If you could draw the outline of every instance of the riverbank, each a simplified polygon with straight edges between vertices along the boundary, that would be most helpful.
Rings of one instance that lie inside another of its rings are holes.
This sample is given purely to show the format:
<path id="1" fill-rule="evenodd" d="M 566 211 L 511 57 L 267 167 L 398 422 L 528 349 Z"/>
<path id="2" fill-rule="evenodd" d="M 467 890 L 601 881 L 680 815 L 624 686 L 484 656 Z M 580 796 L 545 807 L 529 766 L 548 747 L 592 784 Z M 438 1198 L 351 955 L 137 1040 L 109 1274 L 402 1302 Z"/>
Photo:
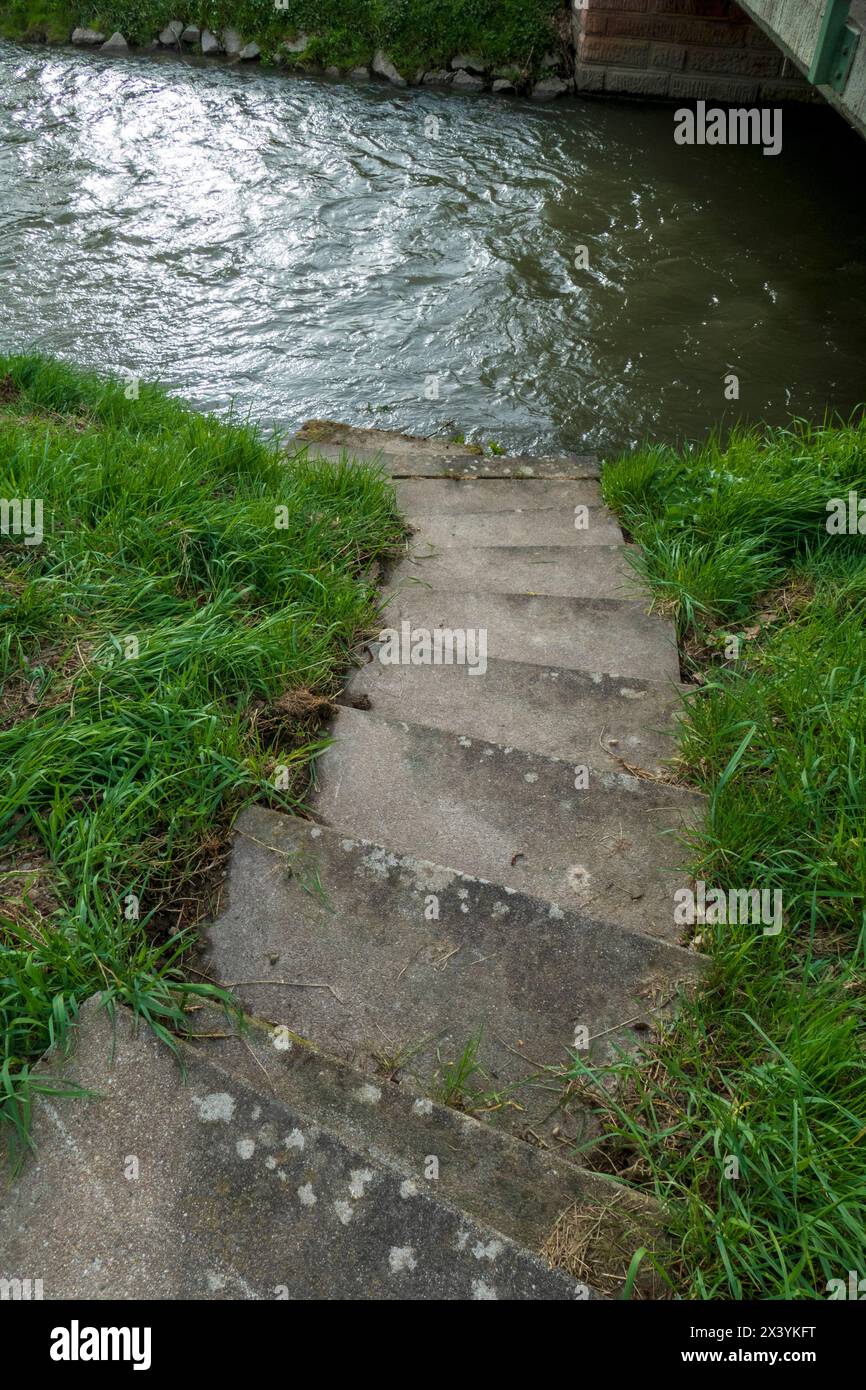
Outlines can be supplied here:
<path id="1" fill-rule="evenodd" d="M 391 489 L 369 471 L 296 461 L 293 465 L 250 427 L 193 413 L 152 386 L 113 382 L 40 357 L 0 357 L 0 497 L 4 498 L 0 569 L 2 704 L 0 708 L 0 958 L 3 1091 L 0 1118 L 26 1127 L 31 1065 L 52 1041 L 63 1039 L 81 1001 L 99 989 L 146 1018 L 166 1042 L 191 998 L 214 993 L 183 970 L 197 922 L 217 902 L 231 823 L 252 800 L 294 811 L 304 792 L 309 761 L 322 744 L 319 729 L 358 635 L 371 628 L 378 601 L 370 563 L 393 547 L 401 533 Z"/>
<path id="2" fill-rule="evenodd" d="M 579 5 L 564 0 L 477 0 L 468 8 L 458 0 L 439 0 L 435 6 L 416 0 L 275 0 L 182 0 L 180 8 L 165 0 L 139 0 L 134 9 L 118 0 L 11 0 L 0 23 L 0 36 L 38 42 L 67 43 L 72 40 L 119 55 L 133 49 L 203 55 L 209 60 L 260 61 L 267 66 L 362 80 L 372 74 L 400 86 L 424 83 L 451 86 L 460 91 L 516 92 L 547 101 L 567 93 L 684 101 L 703 99 L 734 105 L 812 102 L 822 99 L 776 43 L 730 0 L 657 0 L 647 9 L 631 0 L 587 0 Z"/>
<path id="3" fill-rule="evenodd" d="M 862 735 L 866 722 L 866 534 L 826 525 L 843 512 L 832 500 L 866 496 L 866 422 L 845 426 L 734 434 L 727 444 L 681 453 L 649 449 L 604 469 L 603 493 L 643 552 L 640 568 L 660 608 L 676 618 L 686 668 L 695 683 L 682 732 L 677 773 L 709 796 L 709 815 L 688 846 L 694 878 L 727 894 L 757 887 L 782 895 L 782 931 L 708 912 L 692 929 L 712 961 L 711 980 L 637 1066 L 629 1062 L 600 1074 L 576 1065 L 571 1078 L 607 1112 L 609 1169 L 655 1192 L 668 1210 L 674 1243 L 661 1269 L 675 1293 L 688 1298 L 824 1298 L 862 1264 L 866 1178 L 862 1157 L 866 1110 L 864 934 L 866 930 L 866 771 Z"/>
<path id="4" fill-rule="evenodd" d="M 255 61 L 289 71 L 367 78 L 374 74 L 398 86 L 423 83 L 452 86 L 459 91 L 529 92 L 538 99 L 551 99 L 573 89 L 573 42 L 568 5 L 561 0 L 483 0 L 468 10 L 462 0 L 444 0 L 434 8 L 422 0 L 392 6 L 361 0 L 339 3 L 335 0 L 289 0 L 276 5 L 270 0 L 155 0 L 144 0 L 133 9 L 117 0 L 13 0 L 0 24 L 0 36 L 29 42 L 72 43 L 121 55 L 129 49 L 164 50 L 233 61 Z"/>

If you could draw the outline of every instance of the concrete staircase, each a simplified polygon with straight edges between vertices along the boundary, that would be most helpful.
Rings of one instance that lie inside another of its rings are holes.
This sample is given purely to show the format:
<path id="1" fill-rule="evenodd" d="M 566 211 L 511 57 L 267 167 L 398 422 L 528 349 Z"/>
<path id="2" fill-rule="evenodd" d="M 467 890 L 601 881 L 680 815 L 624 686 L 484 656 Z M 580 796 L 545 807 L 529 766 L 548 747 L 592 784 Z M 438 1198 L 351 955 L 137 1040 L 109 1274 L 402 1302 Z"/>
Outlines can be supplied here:
<path id="1" fill-rule="evenodd" d="M 38 1156 L 27 1164 L 0 1221 L 0 1273 L 52 1271 L 46 1297 L 549 1299 L 594 1297 L 593 1269 L 605 1294 L 615 1293 L 633 1249 L 656 1238 L 658 1217 L 650 1203 L 570 1161 L 594 1137 L 593 1120 L 563 1083 L 561 1071 L 575 1045 L 598 1061 L 631 1047 L 700 968 L 673 925 L 673 892 L 683 882 L 675 834 L 701 812 L 698 798 L 673 784 L 661 765 L 671 754 L 679 669 L 672 627 L 647 609 L 630 576 L 623 536 L 603 504 L 592 459 L 480 458 L 464 447 L 318 423 L 301 434 L 313 457 L 386 467 L 412 531 L 405 555 L 386 578 L 383 628 L 485 630 L 486 666 L 383 664 L 381 643 L 371 640 L 345 691 L 303 820 L 254 806 L 238 822 L 224 909 L 208 933 L 204 971 L 234 989 L 252 1023 L 241 1039 L 205 1013 L 186 1052 L 187 1084 L 166 1049 L 121 1018 L 114 1057 L 106 1013 L 89 1004 L 65 1073 L 94 1098 L 39 1103 L 34 1125 Z M 538 1256 L 565 1209 L 595 1235 L 563 1272 Z M 131 1154 L 147 1181 L 124 1175 Z"/>

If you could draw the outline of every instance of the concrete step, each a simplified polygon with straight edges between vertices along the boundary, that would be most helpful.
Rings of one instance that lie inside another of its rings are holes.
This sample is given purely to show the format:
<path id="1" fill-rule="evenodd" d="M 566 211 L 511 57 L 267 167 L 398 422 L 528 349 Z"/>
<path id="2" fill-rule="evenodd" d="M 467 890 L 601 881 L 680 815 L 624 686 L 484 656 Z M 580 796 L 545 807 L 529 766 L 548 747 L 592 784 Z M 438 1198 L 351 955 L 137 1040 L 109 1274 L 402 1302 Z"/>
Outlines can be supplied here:
<path id="1" fill-rule="evenodd" d="M 674 922 L 674 890 L 688 882 L 675 868 L 683 856 L 671 831 L 687 826 L 704 804 L 698 795 L 621 773 L 590 771 L 586 787 L 579 764 L 342 707 L 333 723 L 335 741 L 316 763 L 317 786 L 310 801 L 313 811 L 327 824 L 354 838 L 362 838 L 478 876 L 575 911 L 677 943 L 682 931 Z"/>
<path id="2" fill-rule="evenodd" d="M 574 507 L 581 504 L 594 507 L 602 506 L 601 488 L 596 480 L 521 480 L 488 478 L 472 480 L 410 478 L 396 480 L 395 489 L 401 510 L 405 515 L 454 514 L 543 509 L 553 509 L 573 515 Z"/>
<path id="3" fill-rule="evenodd" d="M 423 454 L 464 458 L 477 458 L 482 452 L 479 446 L 456 442 L 443 437 L 416 436 L 393 430 L 359 427 L 329 420 L 311 420 L 304 423 L 294 440 L 298 447 L 324 446 L 332 449 L 345 450 L 353 454 Z"/>
<path id="4" fill-rule="evenodd" d="M 289 1000 L 269 1012 L 271 1022 L 246 1015 L 243 1035 L 226 1029 L 223 1017 L 213 1008 L 197 1013 L 191 1025 L 202 1041 L 190 1043 L 204 1058 L 256 1088 L 266 1084 L 272 1095 L 363 1151 L 364 1158 L 386 1154 L 408 1182 L 421 1186 L 435 1185 L 436 1196 L 530 1250 L 540 1250 L 562 1212 L 573 1204 L 586 1213 L 604 1208 L 606 1226 L 620 1212 L 640 1230 L 642 1238 L 630 1245 L 654 1243 L 659 1213 L 654 1201 L 569 1161 L 564 1146 L 548 1149 L 526 1143 L 454 1106 L 443 1105 L 419 1094 L 405 1078 L 382 1070 L 373 1078 L 297 1036 L 286 1023 L 275 1023 L 272 1018 L 292 1019 L 293 1007 Z"/>
<path id="5" fill-rule="evenodd" d="M 581 548 L 622 544 L 623 536 L 611 513 L 604 508 L 590 508 L 581 514 L 586 523 L 579 528 L 575 524 L 575 517 L 572 511 L 551 509 L 504 512 L 466 513 L 462 515 L 434 514 L 423 516 L 411 515 L 405 518 L 414 531 L 413 546 L 435 548 L 507 546 L 547 546 Z"/>
<path id="6" fill-rule="evenodd" d="M 52 1058 L 52 1070 L 88 1089 L 88 1096 L 36 1098 L 32 1123 L 36 1154 L 28 1158 L 0 1213 L 0 1275 L 5 1278 L 40 1275 L 45 1299 L 478 1300 L 568 1300 L 587 1297 L 587 1289 L 500 1233 L 440 1199 L 420 1162 L 412 1177 L 360 1133 L 351 1139 L 274 1095 L 261 1077 L 252 1085 L 185 1049 L 186 1083 L 170 1051 L 120 1008 L 115 1036 L 107 1012 L 91 1000 L 83 1011 L 72 1059 Z"/>
<path id="7" fill-rule="evenodd" d="M 592 1135 L 584 1114 L 562 1112 L 563 1082 L 544 1069 L 567 1066 L 578 1026 L 586 1029 L 587 1055 L 600 1062 L 637 1043 L 639 1029 L 651 1021 L 652 1010 L 698 973 L 696 954 L 598 919 L 591 910 L 573 913 L 476 877 L 260 807 L 253 807 L 238 820 L 226 906 L 208 933 L 207 975 L 233 987 L 247 1012 L 287 1024 L 295 1033 L 373 1073 L 380 1069 L 407 1075 L 419 1091 L 435 1097 L 443 1062 L 455 1062 L 476 1039 L 478 1072 L 467 1080 L 465 1106 L 520 1134 L 544 1127 L 548 1116 L 582 1142 Z M 284 979 L 327 983 L 328 988 L 285 989 Z"/>
<path id="8" fill-rule="evenodd" d="M 628 547 L 617 545 L 570 546 L 536 545 L 453 547 L 428 551 L 414 536 L 409 552 L 390 572 L 387 592 L 392 593 L 413 584 L 444 590 L 465 590 L 477 593 L 493 593 L 590 598 L 630 598 L 634 601 L 642 594 L 631 567 L 627 562 Z"/>
<path id="9" fill-rule="evenodd" d="M 368 662 L 353 672 L 341 702 L 393 719 L 401 719 L 581 763 L 605 771 L 618 770 L 620 758 L 628 765 L 658 773 L 664 760 L 674 755 L 674 742 L 670 730 L 680 706 L 679 688 L 672 683 L 619 679 L 612 676 L 505 660 L 489 660 L 485 677 L 472 676 L 466 666 L 384 666 L 377 658 L 379 643 L 371 643 L 367 650 Z"/>
<path id="10" fill-rule="evenodd" d="M 462 453 L 432 453 L 425 451 L 405 451 L 401 452 L 355 448 L 297 440 L 296 445 L 306 451 L 306 457 L 331 462 L 345 461 L 366 466 L 380 467 L 393 478 L 512 479 L 591 479 L 599 476 L 599 464 L 594 456 L 535 457 L 531 456 L 494 457 Z"/>
<path id="11" fill-rule="evenodd" d="M 403 622 L 432 633 L 437 629 L 486 631 L 487 657 L 651 680 L 679 680 L 679 661 L 673 624 L 646 611 L 645 603 L 625 600 L 491 593 L 457 589 L 432 591 L 419 585 L 390 594 L 382 613 L 382 628 L 400 629 Z"/>

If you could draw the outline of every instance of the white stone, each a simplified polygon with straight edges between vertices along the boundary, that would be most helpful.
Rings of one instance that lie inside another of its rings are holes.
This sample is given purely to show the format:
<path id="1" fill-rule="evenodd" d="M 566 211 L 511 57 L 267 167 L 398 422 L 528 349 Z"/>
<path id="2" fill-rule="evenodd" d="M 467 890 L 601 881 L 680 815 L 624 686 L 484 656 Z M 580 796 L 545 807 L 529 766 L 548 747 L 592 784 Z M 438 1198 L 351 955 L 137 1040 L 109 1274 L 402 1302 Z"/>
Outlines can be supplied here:
<path id="1" fill-rule="evenodd" d="M 466 71 L 458 71 L 454 77 L 452 85 L 454 89 L 467 92 L 483 90 L 485 84 L 483 78 L 472 74 Z"/>
<path id="2" fill-rule="evenodd" d="M 101 45 L 105 40 L 106 36 L 100 32 L 86 27 L 74 29 L 70 41 L 77 46 L 92 46 Z"/>
<path id="3" fill-rule="evenodd" d="M 198 43 L 201 37 L 201 31 L 196 25 L 188 25 L 183 31 L 180 37 L 183 43 L 192 44 Z"/>
<path id="4" fill-rule="evenodd" d="M 159 34 L 159 42 L 164 46 L 175 46 L 179 40 L 185 26 L 181 20 L 171 20 Z"/>
<path id="5" fill-rule="evenodd" d="M 457 70 L 461 69 L 480 74 L 484 72 L 486 66 L 482 56 L 475 54 L 466 54 L 460 53 L 452 58 L 450 65 L 452 69 Z"/>
<path id="6" fill-rule="evenodd" d="M 566 93 L 570 90 L 568 82 L 558 77 L 552 77 L 537 82 L 532 89 L 532 99 L 540 102 L 551 101 Z"/>
<path id="7" fill-rule="evenodd" d="M 229 56 L 238 56 L 244 46 L 243 40 L 238 31 L 232 28 L 226 28 L 222 34 L 222 42 L 225 53 Z"/>
<path id="8" fill-rule="evenodd" d="M 124 52 L 128 51 L 128 45 L 123 35 L 118 32 L 114 32 L 106 42 L 101 45 L 101 50 L 111 52 Z"/>
<path id="9" fill-rule="evenodd" d="M 375 73 L 385 78 L 395 86 L 404 87 L 408 84 L 395 67 L 390 58 L 383 50 L 379 49 L 375 53 L 372 64 L 372 68 Z"/>
<path id="10" fill-rule="evenodd" d="M 260 58 L 261 51 L 257 44 L 251 42 L 243 46 L 238 55 L 241 61 L 251 61 Z"/>
<path id="11" fill-rule="evenodd" d="M 202 33 L 201 38 L 201 48 L 202 54 L 208 56 L 220 53 L 222 50 L 222 46 L 219 40 L 209 29 L 205 29 Z"/>

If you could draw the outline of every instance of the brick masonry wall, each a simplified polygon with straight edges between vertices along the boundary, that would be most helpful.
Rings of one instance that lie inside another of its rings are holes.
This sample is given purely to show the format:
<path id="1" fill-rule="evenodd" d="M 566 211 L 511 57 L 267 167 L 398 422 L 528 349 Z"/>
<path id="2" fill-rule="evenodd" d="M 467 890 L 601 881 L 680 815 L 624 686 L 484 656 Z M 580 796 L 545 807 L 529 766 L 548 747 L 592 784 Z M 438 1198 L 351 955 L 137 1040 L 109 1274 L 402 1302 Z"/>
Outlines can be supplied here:
<path id="1" fill-rule="evenodd" d="M 796 68 L 751 19 L 731 0 L 573 0 L 573 19 L 576 56 L 575 78 L 577 91 L 692 100 L 701 98 L 723 103 L 776 103 L 786 100 L 815 100 L 816 93 Z"/>

